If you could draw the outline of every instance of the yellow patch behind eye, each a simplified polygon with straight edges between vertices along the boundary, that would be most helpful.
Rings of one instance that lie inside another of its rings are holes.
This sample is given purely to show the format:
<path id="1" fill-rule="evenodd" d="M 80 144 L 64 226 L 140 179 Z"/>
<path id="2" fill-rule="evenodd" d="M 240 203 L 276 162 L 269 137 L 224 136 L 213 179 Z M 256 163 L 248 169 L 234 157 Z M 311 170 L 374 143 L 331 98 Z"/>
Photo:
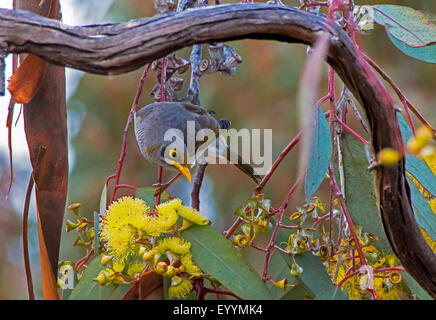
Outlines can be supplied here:
<path id="1" fill-rule="evenodd" d="M 148 146 L 145 150 L 146 153 L 149 154 L 153 152 L 157 149 L 157 146 L 153 144 L 153 145 Z"/>

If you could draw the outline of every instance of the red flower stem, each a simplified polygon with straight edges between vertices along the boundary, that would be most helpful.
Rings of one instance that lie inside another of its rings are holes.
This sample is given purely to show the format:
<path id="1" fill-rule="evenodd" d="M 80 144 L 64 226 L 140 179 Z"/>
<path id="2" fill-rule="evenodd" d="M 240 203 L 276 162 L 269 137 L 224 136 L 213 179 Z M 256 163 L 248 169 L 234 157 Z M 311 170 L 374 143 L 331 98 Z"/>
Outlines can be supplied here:
<path id="1" fill-rule="evenodd" d="M 267 249 L 265 248 L 260 247 L 252 243 L 251 242 L 250 246 L 258 250 L 263 252 L 267 252 Z"/>
<path id="2" fill-rule="evenodd" d="M 123 188 L 132 190 L 136 192 L 141 192 L 141 190 L 137 187 L 132 185 L 126 184 L 121 184 L 117 185 L 118 190 L 119 188 Z"/>
<path id="3" fill-rule="evenodd" d="M 277 245 L 274 245 L 274 248 L 283 253 L 287 255 L 292 256 L 291 252 L 289 252 L 285 250 Z"/>
<path id="4" fill-rule="evenodd" d="M 377 71 L 384 80 L 388 82 L 388 83 L 396 93 L 403 105 L 405 109 L 410 124 L 413 132 L 415 135 L 415 130 L 410 116 L 409 109 L 410 108 L 417 118 L 426 126 L 433 131 L 435 139 L 436 137 L 436 129 L 431 126 L 425 119 L 422 115 L 410 102 L 391 78 L 369 57 L 362 53 L 364 58 L 373 69 Z"/>
<path id="5" fill-rule="evenodd" d="M 279 209 L 279 212 L 277 220 L 274 227 L 272 235 L 268 244 L 264 267 L 262 279 L 265 281 L 269 278 L 267 274 L 268 270 L 268 266 L 270 258 L 271 258 L 272 250 L 274 248 L 275 240 L 284 212 L 285 209 L 290 199 L 290 198 L 295 191 L 301 181 L 304 179 L 305 173 L 302 173 L 298 178 L 294 184 L 290 189 L 285 199 Z"/>
<path id="6" fill-rule="evenodd" d="M 315 227 L 322 222 L 328 219 L 330 219 L 330 213 L 328 213 L 323 216 L 319 218 L 313 223 L 313 227 Z"/>
<path id="7" fill-rule="evenodd" d="M 232 235 L 239 225 L 242 220 L 241 221 L 241 217 L 238 217 L 229 229 L 224 232 L 224 234 L 225 238 L 229 239 L 231 235 Z"/>
<path id="8" fill-rule="evenodd" d="M 162 60 L 161 73 L 160 94 L 160 102 L 165 102 L 166 94 L 165 84 L 166 82 L 166 75 L 168 64 L 168 60 L 166 55 Z M 162 174 L 163 170 L 162 166 L 159 166 L 158 169 L 157 183 L 160 184 L 162 183 Z M 158 193 L 156 196 L 155 206 L 159 206 L 161 198 L 161 193 Z"/>
<path id="9" fill-rule="evenodd" d="M 364 144 L 368 144 L 368 142 L 362 137 L 353 130 L 346 124 L 343 121 L 336 117 L 336 121 L 341 124 L 344 129 L 355 137 L 359 140 Z"/>
<path id="10" fill-rule="evenodd" d="M 325 101 L 329 99 L 330 99 L 330 94 L 327 94 L 327 95 L 318 100 L 317 105 L 319 105 Z"/>
<path id="11" fill-rule="evenodd" d="M 264 177 L 259 184 L 255 189 L 253 193 L 253 196 L 260 194 L 267 183 L 279 165 L 282 161 L 293 148 L 297 145 L 300 140 L 302 135 L 302 131 L 301 131 L 297 133 L 297 134 L 289 143 L 283 150 L 279 155 L 271 168 Z M 320 99 L 318 103 L 319 104 L 326 100 L 331 96 L 327 95 L 326 96 Z M 326 117 L 327 116 L 331 113 L 328 111 L 324 113 Z"/>
<path id="12" fill-rule="evenodd" d="M 374 273 L 379 273 L 389 271 L 399 271 L 403 272 L 407 271 L 402 267 L 400 266 L 396 267 L 389 267 L 374 269 Z"/>
<path id="13" fill-rule="evenodd" d="M 254 196 L 260 194 L 267 183 L 281 162 L 287 155 L 295 146 L 299 142 L 302 135 L 302 131 L 301 131 L 297 133 L 297 134 L 289 143 L 278 156 L 273 165 L 256 188 L 254 192 Z"/>
<path id="14" fill-rule="evenodd" d="M 78 261 L 77 262 L 75 266 L 77 272 L 78 271 L 79 271 L 82 266 L 88 262 L 90 258 L 93 254 L 94 253 L 94 249 L 91 249 L 87 254 L 87 255 L 82 258 Z"/>
<path id="15" fill-rule="evenodd" d="M 340 203 L 346 219 L 349 227 L 350 232 L 355 243 L 356 249 L 362 265 L 367 265 L 367 262 L 363 254 L 359 239 L 354 229 L 354 225 L 345 203 L 343 196 L 339 189 L 335 179 L 333 170 L 331 164 L 328 169 L 329 171 L 330 178 L 333 183 L 334 188 Z"/>
<path id="16" fill-rule="evenodd" d="M 115 198 L 116 193 L 119 183 L 122 168 L 126 153 L 127 141 L 128 135 L 128 131 L 132 122 L 138 105 L 139 99 L 141 95 L 144 82 L 150 68 L 151 64 L 147 64 L 140 79 L 139 83 L 133 103 L 128 118 L 125 128 L 123 132 L 123 141 L 122 148 L 117 168 L 114 179 L 115 179 L 114 188 L 112 194 L 111 199 L 109 204 L 113 202 Z M 109 179 L 108 177 L 107 183 Z"/>
<path id="17" fill-rule="evenodd" d="M 299 229 L 299 227 L 297 226 L 292 226 L 284 225 L 280 223 L 279 226 L 280 228 L 287 229 Z"/>
<path id="18" fill-rule="evenodd" d="M 334 300 L 338 291 L 338 290 L 343 284 L 346 281 L 350 278 L 360 273 L 360 271 L 358 270 L 350 274 L 350 273 L 352 270 L 352 268 L 349 268 L 343 279 L 337 284 L 334 294 L 332 298 L 332 300 Z"/>

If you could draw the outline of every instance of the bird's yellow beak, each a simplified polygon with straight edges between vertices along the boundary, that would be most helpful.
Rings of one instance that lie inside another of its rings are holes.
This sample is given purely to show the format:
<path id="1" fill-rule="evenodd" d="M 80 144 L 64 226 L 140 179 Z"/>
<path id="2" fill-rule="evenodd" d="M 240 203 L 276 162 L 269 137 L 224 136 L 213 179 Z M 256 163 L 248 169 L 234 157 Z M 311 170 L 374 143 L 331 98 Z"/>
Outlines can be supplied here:
<path id="1" fill-rule="evenodd" d="M 185 176 L 190 183 L 192 183 L 191 180 L 191 176 L 189 168 L 187 165 L 182 165 L 177 162 L 173 161 L 172 164 L 173 165 Z"/>

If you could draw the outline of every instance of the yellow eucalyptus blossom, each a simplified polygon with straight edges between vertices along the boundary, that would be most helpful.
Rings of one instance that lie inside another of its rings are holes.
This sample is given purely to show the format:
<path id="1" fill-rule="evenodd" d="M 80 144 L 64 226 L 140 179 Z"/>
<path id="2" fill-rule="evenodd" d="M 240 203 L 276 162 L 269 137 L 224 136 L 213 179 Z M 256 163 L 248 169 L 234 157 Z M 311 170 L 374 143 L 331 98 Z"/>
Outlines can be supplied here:
<path id="1" fill-rule="evenodd" d="M 177 210 L 182 207 L 181 199 L 175 199 L 170 201 L 160 204 L 156 209 L 158 216 L 155 223 L 161 232 L 166 231 L 172 228 L 176 224 L 178 217 Z"/>
<path id="2" fill-rule="evenodd" d="M 209 221 L 202 216 L 198 211 L 193 208 L 183 206 L 178 210 L 178 214 L 185 219 L 192 223 L 199 225 L 209 225 L 211 221 Z"/>
<path id="3" fill-rule="evenodd" d="M 190 253 L 183 255 L 180 259 L 183 269 L 183 271 L 191 275 L 192 276 L 200 276 L 202 273 L 201 269 L 193 262 L 191 253 Z"/>
<path id="4" fill-rule="evenodd" d="M 186 295 L 191 291 L 192 287 L 192 285 L 189 279 L 188 279 L 184 277 L 174 276 L 171 280 L 171 285 L 168 290 L 168 295 L 170 299 L 174 298 L 178 298 L 182 297 Z"/>
<path id="5" fill-rule="evenodd" d="M 178 237 L 169 237 L 171 238 L 166 238 L 160 241 L 159 242 L 157 246 L 159 250 L 160 253 L 165 253 L 168 251 L 178 255 L 184 255 L 188 253 L 190 249 L 191 245 L 190 243 L 183 239 Z"/>
<path id="6" fill-rule="evenodd" d="M 146 266 L 146 264 L 142 262 L 138 261 L 137 261 L 130 263 L 127 272 L 128 275 L 133 277 L 134 276 L 142 272 Z"/>
<path id="7" fill-rule="evenodd" d="M 136 245 L 134 239 L 144 234 L 151 234 L 155 232 L 156 228 L 152 217 L 148 215 L 150 209 L 143 200 L 138 199 L 134 199 L 131 197 L 123 197 L 111 205 L 107 211 L 101 227 L 101 239 L 107 243 L 108 251 L 118 258 L 122 260 L 135 252 Z"/>
<path id="8" fill-rule="evenodd" d="M 113 259 L 113 270 L 116 272 L 121 273 L 124 269 L 125 265 L 124 260 L 119 259 L 115 259 L 114 261 Z"/>

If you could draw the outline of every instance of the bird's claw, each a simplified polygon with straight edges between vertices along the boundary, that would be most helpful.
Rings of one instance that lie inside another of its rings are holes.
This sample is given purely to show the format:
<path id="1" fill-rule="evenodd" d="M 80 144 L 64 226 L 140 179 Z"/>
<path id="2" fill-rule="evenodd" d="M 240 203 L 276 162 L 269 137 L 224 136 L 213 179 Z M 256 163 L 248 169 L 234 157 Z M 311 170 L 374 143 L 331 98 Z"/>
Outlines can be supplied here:
<path id="1" fill-rule="evenodd" d="M 164 192 L 168 186 L 167 184 L 157 183 L 156 183 L 151 186 L 155 189 L 154 194 L 155 197 Z"/>

